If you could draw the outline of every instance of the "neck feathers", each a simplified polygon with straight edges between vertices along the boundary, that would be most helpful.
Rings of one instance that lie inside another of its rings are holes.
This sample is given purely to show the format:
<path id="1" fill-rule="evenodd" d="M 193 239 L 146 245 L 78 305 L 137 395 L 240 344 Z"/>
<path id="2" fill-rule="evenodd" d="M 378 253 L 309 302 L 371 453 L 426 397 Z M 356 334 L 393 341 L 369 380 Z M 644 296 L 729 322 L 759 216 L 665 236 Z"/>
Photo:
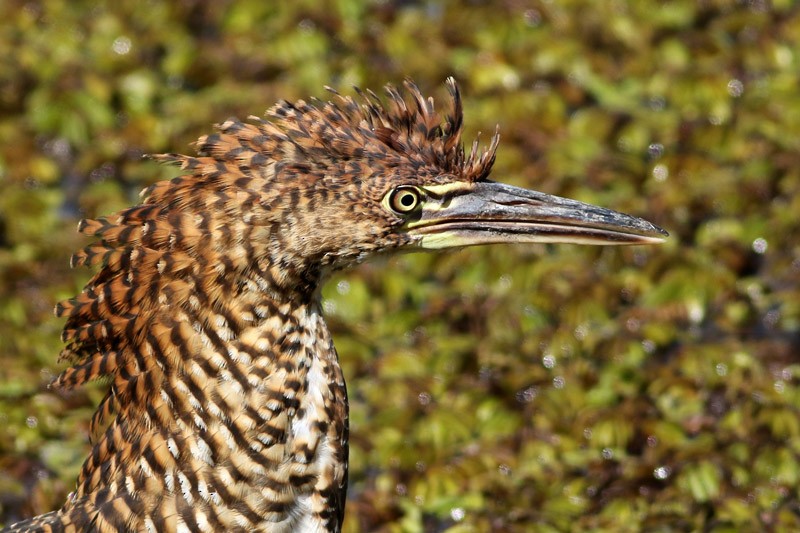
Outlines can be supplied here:
<path id="1" fill-rule="evenodd" d="M 270 199 L 225 186 L 231 180 L 264 180 L 227 167 L 216 179 L 208 174 L 210 160 L 197 160 L 204 182 L 202 189 L 194 175 L 155 185 L 143 205 L 123 211 L 116 218 L 82 222 L 79 230 L 100 239 L 75 255 L 72 264 L 102 266 L 79 296 L 57 306 L 57 315 L 67 317 L 62 357 L 74 363 L 53 384 L 67 389 L 97 378 L 110 378 L 110 389 L 92 420 L 93 450 L 82 470 L 75 495 L 53 519 L 80 525 L 100 524 L 121 530 L 132 525 L 153 531 L 173 530 L 184 523 L 191 531 L 232 529 L 290 531 L 302 526 L 334 531 L 341 526 L 347 463 L 347 404 L 345 386 L 330 336 L 319 311 L 317 291 L 319 275 L 290 253 L 277 257 L 281 247 L 268 245 L 280 234 L 280 222 L 251 214 Z M 268 243 L 256 254 L 253 243 Z M 250 221 L 232 225 L 231 220 Z"/>

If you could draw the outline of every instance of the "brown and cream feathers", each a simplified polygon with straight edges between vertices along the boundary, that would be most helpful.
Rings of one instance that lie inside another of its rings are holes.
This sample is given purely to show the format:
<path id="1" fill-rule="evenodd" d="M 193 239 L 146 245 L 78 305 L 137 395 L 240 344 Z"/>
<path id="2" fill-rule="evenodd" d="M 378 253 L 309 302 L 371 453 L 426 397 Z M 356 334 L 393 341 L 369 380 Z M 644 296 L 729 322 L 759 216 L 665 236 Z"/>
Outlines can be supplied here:
<path id="1" fill-rule="evenodd" d="M 184 175 L 146 189 L 142 204 L 101 219 L 81 221 L 78 230 L 96 240 L 74 256 L 71 264 L 99 269 L 79 295 L 56 306 L 57 315 L 66 319 L 62 357 L 71 364 L 52 385 L 65 390 L 102 377 L 111 384 L 92 421 L 92 452 L 83 465 L 75 491 L 60 510 L 12 526 L 10 531 L 340 531 L 347 483 L 348 411 L 345 383 L 331 338 L 321 314 L 318 289 L 328 273 L 406 244 L 407 237 L 395 230 L 403 221 L 380 207 L 381 199 L 393 185 L 483 180 L 489 173 L 497 144 L 497 135 L 488 151 L 465 153 L 461 143 L 462 111 L 457 84 L 448 79 L 453 108 L 443 119 L 410 81 L 405 84 L 411 103 L 395 87 L 387 87 L 388 104 L 369 91 L 356 99 L 335 94 L 333 101 L 280 102 L 269 111 L 266 120 L 251 117 L 251 123 L 229 120 L 198 141 L 198 156 L 162 155 L 155 159 L 180 165 Z"/>

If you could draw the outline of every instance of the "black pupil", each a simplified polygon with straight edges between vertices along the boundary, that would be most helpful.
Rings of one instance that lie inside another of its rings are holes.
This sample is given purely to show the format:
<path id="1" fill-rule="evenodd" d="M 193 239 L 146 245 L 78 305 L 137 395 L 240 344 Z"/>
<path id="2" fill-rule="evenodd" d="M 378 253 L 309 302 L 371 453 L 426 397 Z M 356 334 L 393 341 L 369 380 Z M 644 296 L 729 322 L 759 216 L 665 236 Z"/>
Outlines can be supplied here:
<path id="1" fill-rule="evenodd" d="M 402 206 L 407 208 L 413 206 L 415 202 L 415 198 L 413 194 L 409 193 L 404 193 L 406 194 L 401 195 L 400 202 Z"/>

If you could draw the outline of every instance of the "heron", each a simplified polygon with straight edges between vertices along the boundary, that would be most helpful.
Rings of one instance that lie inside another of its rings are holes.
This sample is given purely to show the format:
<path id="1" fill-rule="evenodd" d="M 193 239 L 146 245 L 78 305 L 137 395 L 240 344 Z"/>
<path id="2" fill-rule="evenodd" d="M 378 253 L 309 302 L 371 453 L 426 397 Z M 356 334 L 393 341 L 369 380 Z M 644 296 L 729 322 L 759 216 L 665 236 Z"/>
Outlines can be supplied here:
<path id="1" fill-rule="evenodd" d="M 463 147 L 463 103 L 455 80 L 448 78 L 449 108 L 443 115 L 410 79 L 399 88 L 388 84 L 383 95 L 358 89 L 346 96 L 330 88 L 331 98 L 277 102 L 263 118 L 229 119 L 198 140 L 196 155 L 162 154 L 153 159 L 181 167 L 181 175 L 145 188 L 142 203 L 109 216 L 80 222 L 79 231 L 95 239 L 72 257 L 71 266 L 95 267 L 96 272 L 79 295 L 56 305 L 56 315 L 65 318 L 61 358 L 70 364 L 51 385 L 67 391 L 102 377 L 109 386 L 90 423 L 91 452 L 81 468 L 76 487 L 61 509 L 11 525 L 9 531 L 197 531 L 338 532 L 342 527 L 348 478 L 348 402 L 345 381 L 331 335 L 322 314 L 320 287 L 332 274 L 380 254 L 504 243 L 648 244 L 662 242 L 668 233 L 648 221 L 604 208 L 490 180 L 500 136 L 495 132 L 488 147 Z"/>

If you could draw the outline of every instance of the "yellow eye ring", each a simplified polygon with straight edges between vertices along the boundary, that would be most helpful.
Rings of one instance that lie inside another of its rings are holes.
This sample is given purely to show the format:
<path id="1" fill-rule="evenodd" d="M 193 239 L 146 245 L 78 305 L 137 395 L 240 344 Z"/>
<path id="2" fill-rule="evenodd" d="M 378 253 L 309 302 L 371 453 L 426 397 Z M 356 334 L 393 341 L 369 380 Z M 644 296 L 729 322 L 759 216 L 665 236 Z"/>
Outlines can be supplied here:
<path id="1" fill-rule="evenodd" d="M 392 211 L 398 214 L 407 214 L 415 210 L 421 203 L 421 193 L 417 188 L 409 186 L 400 186 L 391 191 L 388 196 L 388 205 Z"/>

